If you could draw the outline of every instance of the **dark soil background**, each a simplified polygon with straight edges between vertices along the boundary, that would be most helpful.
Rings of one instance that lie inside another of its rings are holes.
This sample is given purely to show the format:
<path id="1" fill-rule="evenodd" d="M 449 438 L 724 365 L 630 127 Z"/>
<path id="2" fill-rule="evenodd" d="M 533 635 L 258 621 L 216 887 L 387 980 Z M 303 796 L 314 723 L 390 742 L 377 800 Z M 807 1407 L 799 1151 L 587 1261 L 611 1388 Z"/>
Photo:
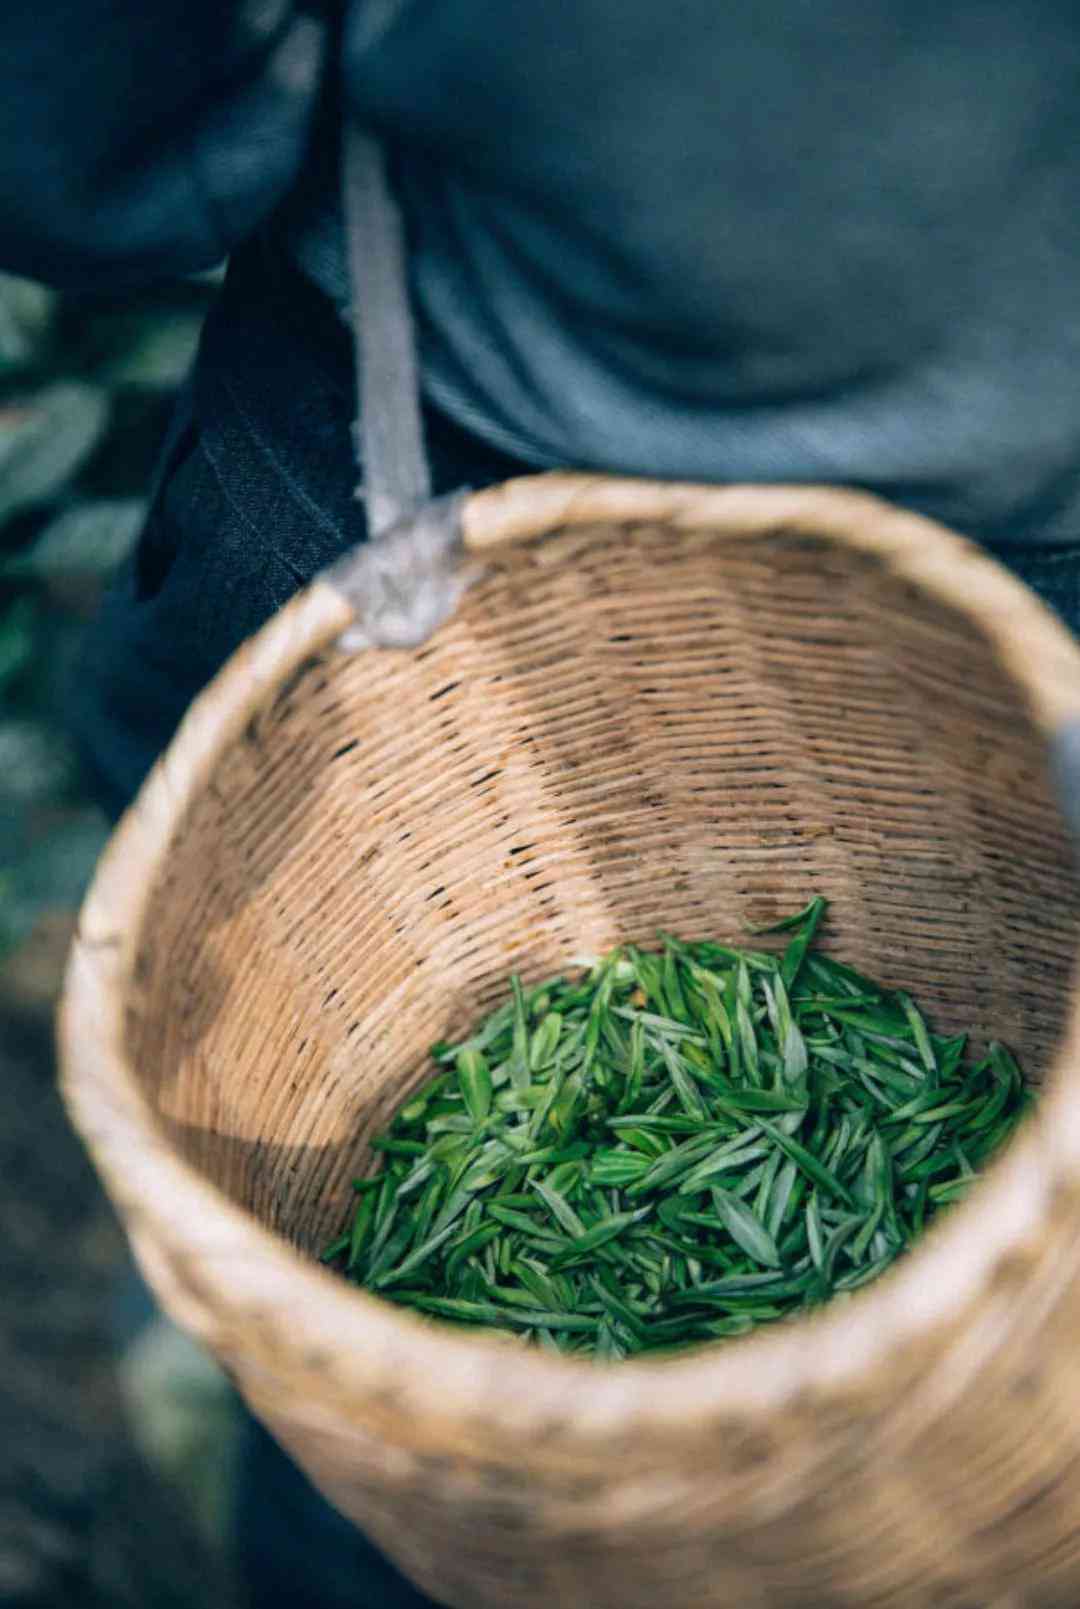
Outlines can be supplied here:
<path id="1" fill-rule="evenodd" d="M 75 912 L 108 829 L 84 789 L 64 728 L 64 676 L 72 650 L 114 568 L 136 538 L 152 463 L 177 388 L 190 364 L 214 281 L 178 285 L 138 301 L 79 303 L 0 276 L 0 1605 L 29 1609 L 227 1608 L 232 1603 L 225 1553 L 169 1462 L 145 1456 L 146 1434 L 114 1347 L 112 1318 L 127 1263 L 122 1235 L 57 1098 L 51 1019 Z"/>

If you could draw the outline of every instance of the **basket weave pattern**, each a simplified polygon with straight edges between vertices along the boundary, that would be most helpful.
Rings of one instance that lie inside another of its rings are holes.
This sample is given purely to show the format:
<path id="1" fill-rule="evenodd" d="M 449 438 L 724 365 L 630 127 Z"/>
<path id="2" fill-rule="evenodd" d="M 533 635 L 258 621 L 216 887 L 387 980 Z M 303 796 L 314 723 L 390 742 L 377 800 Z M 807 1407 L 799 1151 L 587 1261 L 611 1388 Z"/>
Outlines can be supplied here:
<path id="1" fill-rule="evenodd" d="M 162 1301 L 224 1359 L 250 1403 L 327 1493 L 439 1600 L 464 1609 L 718 1609 L 722 1605 L 1072 1605 L 1080 1600 L 1080 1052 L 1074 1002 L 1080 882 L 1047 777 L 1047 735 L 1080 707 L 1080 654 L 1031 596 L 955 537 L 868 499 L 811 489 L 707 491 L 547 476 L 474 498 L 468 535 L 488 568 L 453 620 L 416 653 L 344 655 L 335 645 L 349 611 L 325 584 L 309 588 L 238 655 L 200 702 L 109 850 L 83 916 L 62 1024 L 66 1094 Z M 426 1072 L 426 1048 L 488 1008 L 513 969 L 532 980 L 627 939 L 652 944 L 657 931 L 735 939 L 820 893 L 833 902 L 824 947 L 894 985 L 912 988 L 942 1028 L 1004 1039 L 1050 1088 L 1040 1114 L 976 1193 L 880 1284 L 811 1319 L 678 1360 L 596 1368 L 433 1327 L 354 1291 L 303 1257 L 338 1230 L 370 1134 Z"/>

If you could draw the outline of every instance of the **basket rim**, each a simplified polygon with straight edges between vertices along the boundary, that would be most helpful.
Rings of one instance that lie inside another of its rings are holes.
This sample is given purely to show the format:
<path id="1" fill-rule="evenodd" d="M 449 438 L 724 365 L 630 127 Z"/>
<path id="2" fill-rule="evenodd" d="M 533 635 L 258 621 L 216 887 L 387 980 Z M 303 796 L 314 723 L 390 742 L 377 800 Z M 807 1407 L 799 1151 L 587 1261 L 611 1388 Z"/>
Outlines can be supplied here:
<path id="1" fill-rule="evenodd" d="M 682 1442 L 798 1405 L 857 1399 L 887 1360 L 952 1325 L 1024 1266 L 1045 1221 L 1080 1196 L 1080 1007 L 1076 994 L 1034 1119 L 989 1171 L 970 1199 L 954 1208 L 904 1259 L 867 1289 L 787 1325 L 765 1327 L 732 1345 L 661 1359 L 631 1359 L 610 1370 L 430 1323 L 345 1283 L 239 1208 L 169 1146 L 124 1054 L 124 1000 L 134 984 L 137 940 L 156 875 L 176 825 L 264 696 L 307 659 L 333 645 L 353 618 L 344 598 L 320 578 L 295 597 L 234 655 L 193 705 L 105 850 L 80 914 L 58 1015 L 60 1085 L 67 1109 L 124 1220 L 137 1257 L 154 1283 L 165 1284 L 171 1315 L 210 1346 L 248 1389 L 302 1389 L 313 1412 L 395 1412 L 412 1436 L 447 1448 L 525 1433 L 544 1457 L 544 1434 L 581 1455 L 629 1432 Z M 466 545 L 478 553 L 573 526 L 661 521 L 728 539 L 784 531 L 823 537 L 877 554 L 890 569 L 979 622 L 1048 738 L 1068 719 L 1080 719 L 1080 649 L 1049 609 L 979 548 L 940 525 L 865 493 L 824 486 L 698 486 L 553 472 L 509 482 L 472 496 L 465 510 Z M 941 1410 L 940 1391 L 928 1392 L 928 1414 Z M 965 1355 L 964 1380 L 981 1359 Z"/>

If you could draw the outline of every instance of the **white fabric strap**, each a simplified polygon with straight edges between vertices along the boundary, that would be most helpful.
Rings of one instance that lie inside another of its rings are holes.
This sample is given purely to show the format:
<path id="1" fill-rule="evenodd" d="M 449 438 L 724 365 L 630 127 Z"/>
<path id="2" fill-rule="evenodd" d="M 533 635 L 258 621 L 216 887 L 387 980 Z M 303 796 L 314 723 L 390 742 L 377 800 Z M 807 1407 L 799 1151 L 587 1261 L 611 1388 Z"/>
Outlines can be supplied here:
<path id="1" fill-rule="evenodd" d="M 355 347 L 358 416 L 356 446 L 363 473 L 365 499 L 371 537 L 375 540 L 430 498 L 430 478 L 423 438 L 415 335 L 408 297 L 404 232 L 400 213 L 387 181 L 384 153 L 379 143 L 353 126 L 346 127 L 343 158 L 343 192 L 351 299 L 351 320 Z"/>
<path id="2" fill-rule="evenodd" d="M 412 648 L 421 645 L 453 611 L 472 576 L 464 564 L 461 524 L 465 490 L 434 500 L 424 440 L 415 331 L 408 296 L 406 254 L 402 220 L 387 179 L 384 153 L 377 141 L 350 125 L 343 141 L 343 186 L 358 413 L 352 432 L 361 477 L 356 496 L 365 501 L 370 539 L 328 569 L 324 578 L 347 596 L 356 613 L 356 623 L 341 640 L 344 647 Z"/>

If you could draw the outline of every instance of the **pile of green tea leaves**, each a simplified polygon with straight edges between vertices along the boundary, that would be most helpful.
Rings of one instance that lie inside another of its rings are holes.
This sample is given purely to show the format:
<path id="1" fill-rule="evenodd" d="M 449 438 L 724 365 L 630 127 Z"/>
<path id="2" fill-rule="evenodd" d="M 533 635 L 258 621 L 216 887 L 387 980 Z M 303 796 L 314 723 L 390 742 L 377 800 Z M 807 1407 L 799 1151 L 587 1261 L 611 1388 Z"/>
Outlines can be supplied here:
<path id="1" fill-rule="evenodd" d="M 556 979 L 527 990 L 514 978 L 510 997 L 464 1043 L 433 1047 L 440 1073 L 412 1096 L 374 1147 L 385 1159 L 380 1174 L 353 1182 L 357 1197 L 351 1223 L 323 1256 L 373 1292 L 438 1319 L 491 1327 L 556 1349 L 611 1359 L 733 1336 L 848 1293 L 874 1279 L 911 1245 L 935 1212 L 964 1195 L 983 1164 L 1011 1133 L 1032 1099 L 1011 1054 L 997 1043 L 977 1062 L 967 1054 L 966 1037 L 933 1034 L 913 1001 L 810 949 L 826 905 L 819 899 L 770 931 L 792 934 L 781 954 L 664 937 L 662 953 L 623 946 L 574 979 Z"/>

